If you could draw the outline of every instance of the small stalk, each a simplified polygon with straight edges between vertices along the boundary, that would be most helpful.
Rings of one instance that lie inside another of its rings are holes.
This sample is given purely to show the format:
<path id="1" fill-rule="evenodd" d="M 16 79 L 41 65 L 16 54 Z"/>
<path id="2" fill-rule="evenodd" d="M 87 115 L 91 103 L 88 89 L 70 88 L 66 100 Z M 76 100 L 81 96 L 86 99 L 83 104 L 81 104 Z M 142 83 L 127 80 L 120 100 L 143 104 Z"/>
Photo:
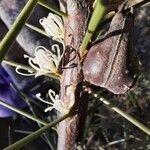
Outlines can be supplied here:
<path id="1" fill-rule="evenodd" d="M 57 8 L 57 7 L 51 4 L 47 4 L 44 0 L 38 0 L 38 4 L 44 7 L 57 14 L 58 15 L 63 16 L 61 17 L 65 17 L 68 15 Z"/>
<path id="2" fill-rule="evenodd" d="M 26 145 L 31 142 L 37 138 L 42 134 L 59 123 L 60 122 L 67 118 L 68 116 L 69 118 L 69 114 L 66 114 L 61 117 L 57 119 L 45 126 L 36 131 L 22 139 L 11 145 L 4 149 L 5 150 L 18 150 L 22 148 Z"/>
<path id="3" fill-rule="evenodd" d="M 82 42 L 80 49 L 80 54 L 81 58 L 87 53 L 86 48 L 91 39 L 92 36 L 94 32 L 97 28 L 99 26 L 101 26 L 110 21 L 114 15 L 112 15 L 112 14 L 103 20 L 103 17 L 106 11 L 106 5 L 105 7 L 102 3 L 102 0 L 95 0 L 95 6 L 94 11 L 88 26 L 88 29 Z M 149 0 L 129 0 L 128 3 L 128 8 L 125 8 L 126 10 L 132 8 L 130 7 L 137 8 L 149 2 Z"/>
<path id="4" fill-rule="evenodd" d="M 35 31 L 49 38 L 51 38 L 51 36 L 50 36 L 43 30 L 37 27 L 27 23 L 25 23 L 26 26 L 34 31 Z M 54 41 L 56 41 L 61 44 L 59 40 L 55 39 Z"/>
<path id="5" fill-rule="evenodd" d="M 7 64 L 16 68 L 16 67 L 21 66 L 21 68 L 19 68 L 29 72 L 36 72 L 36 70 L 29 66 L 12 61 L 4 60 L 3 59 L 3 63 Z M 45 74 L 45 76 L 47 76 L 51 78 L 53 78 L 57 80 L 60 80 L 60 74 L 58 73 L 53 74 L 55 73 L 48 73 L 50 74 Z"/>
<path id="6" fill-rule="evenodd" d="M 134 118 L 130 115 L 126 113 L 117 107 L 113 106 L 109 101 L 104 98 L 103 99 L 102 97 L 98 99 L 106 105 L 110 107 L 108 108 L 110 108 L 119 114 L 130 122 L 137 127 L 143 131 L 147 134 L 150 135 L 150 129 L 148 128 L 143 124 Z"/>
<path id="7" fill-rule="evenodd" d="M 25 23 L 26 26 L 31 29 L 47 37 L 49 37 L 49 35 L 43 30 L 39 28 L 28 23 Z"/>
<path id="8" fill-rule="evenodd" d="M 137 8 L 149 2 L 149 0 L 128 0 L 129 7 L 127 8 L 130 9 L 132 7 Z"/>
<path id="9" fill-rule="evenodd" d="M 0 100 L 0 105 L 4 106 L 4 107 L 8 108 L 13 111 L 19 114 L 24 116 L 25 117 L 34 121 L 43 125 L 47 125 L 48 123 L 30 114 L 17 108 L 6 103 Z"/>
<path id="10" fill-rule="evenodd" d="M 10 29 L 2 40 L 0 44 L 0 63 L 1 63 L 10 47 L 11 47 L 20 31 L 24 25 L 26 21 L 35 7 L 38 1 L 39 0 L 29 0 L 17 18 L 13 24 Z"/>
<path id="11" fill-rule="evenodd" d="M 106 10 L 106 6 L 103 4 L 102 0 L 98 0 L 96 3 L 96 5 L 93 12 L 92 16 L 89 23 L 88 28 L 87 30 L 84 38 L 81 45 L 80 49 L 79 53 L 80 51 L 80 55 L 81 57 L 84 56 L 87 46 L 91 39 L 93 34 L 96 29 L 98 25 L 101 21 L 102 20 Z"/>
<path id="12" fill-rule="evenodd" d="M 16 68 L 16 67 L 21 66 L 21 69 L 25 70 L 29 72 L 35 72 L 35 71 L 32 67 L 19 63 L 12 61 L 7 60 L 3 60 L 3 64 L 4 63 L 8 65 L 12 66 Z"/>

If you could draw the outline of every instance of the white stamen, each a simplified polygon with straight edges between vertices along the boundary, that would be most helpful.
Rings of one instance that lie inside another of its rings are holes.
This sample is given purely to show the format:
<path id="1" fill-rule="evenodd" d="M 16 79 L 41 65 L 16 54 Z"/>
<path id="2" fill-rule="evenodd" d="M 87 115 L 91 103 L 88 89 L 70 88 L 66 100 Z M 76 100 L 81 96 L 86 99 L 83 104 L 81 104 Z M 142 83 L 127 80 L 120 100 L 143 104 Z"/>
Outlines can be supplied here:
<path id="1" fill-rule="evenodd" d="M 39 94 L 36 94 L 36 96 L 38 99 L 44 103 L 51 105 L 53 105 L 53 103 L 51 103 L 42 99 L 41 97 L 41 93 L 37 93 Z"/>
<path id="2" fill-rule="evenodd" d="M 35 75 L 35 77 L 42 76 L 40 75 L 45 75 L 51 73 L 56 73 L 58 70 L 59 65 L 61 60 L 63 56 L 63 53 L 61 54 L 59 45 L 55 44 L 53 45 L 52 46 L 52 52 L 48 50 L 44 47 L 42 46 L 37 47 L 35 50 L 35 57 L 31 57 L 27 55 L 24 55 L 24 58 L 28 58 L 28 62 L 31 67 L 35 70 L 35 73 L 31 72 L 31 74 L 28 74 L 22 73 L 19 71 L 18 70 L 22 68 L 19 65 L 16 69 L 16 72 L 22 75 L 27 76 Z"/>
<path id="3" fill-rule="evenodd" d="M 62 20 L 61 17 L 58 16 L 58 15 L 51 13 L 50 12 L 47 18 L 45 18 L 45 17 L 39 20 L 40 24 L 42 25 L 45 30 L 45 31 L 48 35 L 53 37 L 53 39 L 59 41 L 61 43 L 63 43 L 64 35 L 64 25 Z"/>
<path id="4" fill-rule="evenodd" d="M 50 89 L 48 93 L 50 98 L 52 101 L 53 102 L 50 102 L 46 101 L 41 98 L 41 94 L 40 93 L 36 94 L 36 97 L 41 101 L 49 105 L 52 105 L 50 106 L 44 110 L 45 112 L 50 111 L 53 109 L 55 109 L 60 112 L 65 114 L 68 113 L 69 113 L 70 109 L 71 108 L 67 106 L 64 102 L 59 99 L 59 95 L 57 95 L 54 91 Z"/>
<path id="5" fill-rule="evenodd" d="M 32 76 L 36 74 L 32 72 L 34 71 L 29 71 L 28 69 L 29 74 L 27 73 L 23 73 L 19 70 L 21 69 L 25 70 L 19 65 L 18 65 L 15 70 L 18 74 L 25 76 Z"/>

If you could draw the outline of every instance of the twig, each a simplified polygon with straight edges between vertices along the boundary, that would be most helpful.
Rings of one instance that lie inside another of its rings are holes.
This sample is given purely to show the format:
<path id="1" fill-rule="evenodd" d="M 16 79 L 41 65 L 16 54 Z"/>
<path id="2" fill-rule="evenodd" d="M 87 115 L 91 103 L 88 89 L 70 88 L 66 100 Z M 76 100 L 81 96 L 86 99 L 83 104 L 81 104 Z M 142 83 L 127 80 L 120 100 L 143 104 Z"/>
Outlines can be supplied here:
<path id="1" fill-rule="evenodd" d="M 108 148 L 110 146 L 120 143 L 125 142 L 125 139 L 122 139 L 118 140 L 110 142 L 106 145 L 103 147 Z"/>
<path id="2" fill-rule="evenodd" d="M 98 28 L 98 29 L 105 24 L 110 21 L 115 14 L 116 13 L 112 13 L 103 18 L 102 18 L 106 10 L 106 6 L 101 5 L 97 5 L 94 10 L 93 14 L 89 23 L 88 29 L 82 42 L 80 49 L 80 53 L 81 57 L 83 56 L 85 56 L 83 55 L 87 53 L 86 47 L 87 49 L 88 44 L 90 41 L 93 35 L 95 30 Z M 132 7 L 135 8 L 137 8 L 150 1 L 148 0 L 129 0 L 128 3 L 128 8 L 125 9 L 128 10 Z M 98 16 L 94 15 L 96 14 L 100 16 Z M 94 21 L 94 20 L 96 20 L 95 24 Z M 100 3 L 99 0 L 98 3 Z M 99 31 L 100 30 L 96 31 L 99 32 Z"/>
<path id="3" fill-rule="evenodd" d="M 49 38 L 51 37 L 43 30 L 39 28 L 28 23 L 25 23 L 26 26 L 31 29 Z M 57 39 L 54 39 L 55 42 L 56 40 L 59 44 L 61 42 Z"/>
<path id="4" fill-rule="evenodd" d="M 27 117 L 27 118 L 37 122 L 43 125 L 47 125 L 48 123 L 34 116 L 33 116 L 30 114 L 17 108 L 6 103 L 0 100 L 0 105 L 1 105 L 10 109 L 11 110 L 12 110 L 19 114 L 24 116 Z"/>
<path id="5" fill-rule="evenodd" d="M 49 35 L 43 30 L 28 23 L 25 23 L 26 26 L 31 29 L 47 37 L 49 37 Z"/>
<path id="6" fill-rule="evenodd" d="M 7 64 L 11 66 L 16 67 L 21 66 L 21 70 L 22 69 L 29 72 L 36 72 L 36 70 L 35 70 L 31 67 L 30 66 L 19 63 L 12 61 L 7 60 L 3 60 L 3 63 Z M 46 74 L 44 75 L 55 79 L 58 80 L 60 79 L 60 76 L 53 73 L 48 73 L 50 74 Z"/>
<path id="7" fill-rule="evenodd" d="M 91 94 L 96 98 L 102 102 L 111 109 L 116 112 L 129 121 L 134 125 L 143 131 L 147 134 L 150 135 L 150 129 L 140 122 L 134 118 L 130 115 L 123 111 L 117 107 L 113 106 L 108 100 L 103 97 L 100 97 L 98 94 L 94 93 L 93 93 L 90 89 L 89 94 Z"/>
<path id="8" fill-rule="evenodd" d="M 67 115 L 64 115 L 61 117 L 57 119 L 45 126 L 36 131 L 22 139 L 11 145 L 4 149 L 5 150 L 18 150 L 22 148 L 23 147 L 37 138 L 42 134 L 51 128 L 56 125 L 60 122 L 67 118 L 68 116 L 69 118 L 69 114 L 65 114 Z"/>
<path id="9" fill-rule="evenodd" d="M 130 115 L 126 113 L 117 107 L 112 106 L 112 104 L 110 102 L 103 98 L 98 99 L 104 103 L 104 104 L 108 106 L 113 110 L 122 116 L 136 126 L 143 131 L 149 135 L 150 135 L 150 129 L 145 126 L 145 125 L 138 121 Z"/>
<path id="10" fill-rule="evenodd" d="M 0 44 L 0 63 L 1 63 L 10 47 L 11 47 L 20 31 L 24 25 L 26 21 L 30 15 L 32 11 L 35 7 L 38 1 L 39 0 L 29 0 L 17 18 L 10 29 L 2 40 Z"/>
<path id="11" fill-rule="evenodd" d="M 149 0 L 130 0 L 128 1 L 129 7 L 126 9 L 130 9 L 131 7 L 136 8 L 137 8 L 149 2 Z"/>
<path id="12" fill-rule="evenodd" d="M 84 127 L 86 116 L 88 100 L 88 95 L 86 92 L 86 96 L 82 91 L 82 82 L 81 84 L 82 78 L 82 73 L 78 55 L 79 51 L 79 47 L 81 43 L 83 36 L 84 32 L 86 29 L 90 13 L 92 1 L 90 0 L 63 0 L 62 6 L 62 10 L 66 10 L 68 14 L 68 17 L 64 19 L 64 29 L 65 33 L 64 42 L 66 47 L 64 57 L 64 69 L 62 74 L 61 77 L 60 99 L 71 109 L 72 117 L 61 122 L 57 128 L 58 138 L 57 150 L 71 150 L 76 149 L 79 144 L 80 144 L 82 140 L 82 136 L 84 131 Z M 62 2 L 61 0 L 59 1 Z"/>
<path id="13" fill-rule="evenodd" d="M 86 52 L 85 51 L 89 42 L 90 41 L 92 36 L 98 25 L 102 19 L 104 15 L 106 10 L 106 6 L 102 3 L 102 0 L 100 0 L 96 2 L 96 5 L 93 13 L 89 23 L 88 28 L 85 35 L 81 45 L 80 47 L 80 51 L 78 52 L 80 52 L 80 56 L 82 57 L 84 56 Z"/>
<path id="14" fill-rule="evenodd" d="M 47 4 L 44 0 L 38 0 L 38 4 L 50 10 L 51 11 L 52 11 L 57 14 L 63 17 L 66 17 L 68 15 L 57 8 L 57 7 L 51 4 Z"/>

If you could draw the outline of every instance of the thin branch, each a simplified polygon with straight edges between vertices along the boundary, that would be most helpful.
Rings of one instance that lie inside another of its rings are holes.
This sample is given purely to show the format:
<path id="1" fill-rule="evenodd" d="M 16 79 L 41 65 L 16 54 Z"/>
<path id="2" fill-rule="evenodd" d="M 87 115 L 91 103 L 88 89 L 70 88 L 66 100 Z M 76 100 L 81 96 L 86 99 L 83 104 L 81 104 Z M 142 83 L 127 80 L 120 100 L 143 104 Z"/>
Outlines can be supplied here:
<path id="1" fill-rule="evenodd" d="M 57 14 L 63 17 L 66 17 L 68 15 L 57 8 L 57 7 L 51 4 L 47 4 L 44 0 L 38 0 L 38 4 L 44 7 Z"/>
<path id="2" fill-rule="evenodd" d="M 26 21 L 35 7 L 38 1 L 39 0 L 29 0 L 17 18 L 13 24 L 10 29 L 2 40 L 0 44 L 0 63 L 1 63 L 10 47 L 11 47 L 20 31 L 24 25 Z"/>
<path id="3" fill-rule="evenodd" d="M 81 57 L 85 55 L 85 51 L 89 42 L 90 41 L 92 36 L 98 25 L 102 19 L 104 15 L 106 10 L 106 6 L 102 3 L 102 0 L 100 0 L 96 2 L 96 6 L 95 7 L 91 18 L 89 23 L 88 28 L 87 30 L 84 38 L 81 45 L 80 49 L 79 53 L 80 51 L 80 55 Z"/>
<path id="4" fill-rule="evenodd" d="M 42 124 L 43 125 L 47 125 L 48 123 L 34 116 L 33 116 L 30 114 L 17 108 L 6 103 L 0 100 L 0 105 L 1 105 L 10 109 L 10 110 L 14 111 L 19 114 L 24 116 L 27 117 L 27 118 L 37 122 L 38 123 Z"/>
<path id="5" fill-rule="evenodd" d="M 31 29 L 47 37 L 49 37 L 49 35 L 43 30 L 39 28 L 28 23 L 25 23 L 26 26 Z"/>
<path id="6" fill-rule="evenodd" d="M 130 115 L 123 111 L 117 107 L 113 106 L 108 100 L 103 97 L 98 96 L 98 94 L 94 94 L 92 93 L 93 96 L 102 102 L 111 109 L 119 114 L 130 122 L 137 127 L 143 131 L 147 134 L 150 135 L 150 129 L 140 122 L 134 118 Z"/>
<path id="7" fill-rule="evenodd" d="M 28 23 L 25 23 L 26 26 L 31 29 L 49 38 L 51 37 L 43 30 L 39 28 Z M 56 41 L 61 44 L 59 40 L 57 39 L 53 40 Z"/>
<path id="8" fill-rule="evenodd" d="M 13 61 L 3 60 L 3 64 L 4 63 L 11 66 L 16 67 L 21 66 L 21 70 L 22 69 L 29 72 L 36 72 L 36 70 L 35 70 L 31 67 L 30 66 L 19 63 Z M 50 74 L 46 74 L 44 75 L 55 79 L 58 80 L 60 79 L 60 76 L 53 73 L 48 73 Z"/>
<path id="9" fill-rule="evenodd" d="M 106 7 L 100 4 L 100 1 L 97 1 L 98 4 L 96 6 L 94 10 L 93 14 L 89 23 L 88 29 L 82 42 L 80 49 L 80 54 L 81 58 L 86 52 L 86 48 L 91 39 L 92 35 L 93 37 L 94 32 L 98 26 L 99 29 L 102 25 L 103 25 L 110 21 L 115 14 L 115 13 L 108 15 L 103 19 L 103 16 L 106 10 Z M 129 0 L 128 3 L 128 8 L 125 9 L 128 10 L 132 7 L 135 8 L 137 8 L 149 2 L 149 0 Z M 98 5 L 99 4 L 101 5 Z"/>
<path id="10" fill-rule="evenodd" d="M 131 7 L 136 8 L 137 8 L 149 2 L 149 0 L 130 0 L 128 1 L 129 7 L 126 9 L 130 9 Z"/>
<path id="11" fill-rule="evenodd" d="M 104 103 L 104 104 L 108 106 L 113 110 L 129 121 L 137 127 L 149 135 L 150 135 L 150 129 L 148 128 L 143 124 L 134 118 L 130 115 L 126 113 L 117 107 L 112 106 L 110 103 L 110 102 L 103 98 L 98 99 Z"/>
<path id="12" fill-rule="evenodd" d="M 67 118 L 68 116 L 69 118 L 69 114 L 67 114 L 57 119 L 45 126 L 36 131 L 22 139 L 11 145 L 4 149 L 5 150 L 18 150 L 22 148 L 23 147 L 37 138 L 42 134 L 51 128 L 56 125 L 60 122 Z"/>
<path id="13" fill-rule="evenodd" d="M 19 63 L 13 61 L 7 60 L 3 60 L 3 64 L 4 63 L 8 65 L 12 66 L 16 68 L 16 67 L 21 66 L 21 69 L 25 70 L 29 72 L 35 72 L 35 70 L 31 67 L 30 66 Z"/>

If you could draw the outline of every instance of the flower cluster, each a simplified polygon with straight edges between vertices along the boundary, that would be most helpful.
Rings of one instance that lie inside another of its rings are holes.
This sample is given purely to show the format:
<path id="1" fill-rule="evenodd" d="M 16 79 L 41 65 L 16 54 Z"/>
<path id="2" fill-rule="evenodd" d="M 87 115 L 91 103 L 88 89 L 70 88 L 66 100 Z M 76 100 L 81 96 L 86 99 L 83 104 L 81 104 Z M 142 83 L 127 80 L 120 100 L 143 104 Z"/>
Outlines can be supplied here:
<path id="1" fill-rule="evenodd" d="M 20 66 L 19 65 L 16 69 L 16 72 L 22 75 L 28 76 L 33 75 L 36 77 L 49 74 L 49 73 L 58 74 L 58 71 L 59 65 L 63 56 L 64 52 L 61 52 L 60 46 L 57 44 L 55 44 L 51 46 L 51 50 L 49 50 L 42 46 L 38 46 L 35 50 L 34 57 L 28 56 L 29 55 L 24 55 L 24 58 L 28 58 L 28 61 L 29 65 L 36 71 L 29 70 L 28 73 L 23 73 L 19 70 L 22 69 L 24 69 Z M 48 16 L 49 17 L 40 19 L 40 23 L 43 27 L 44 28 L 46 33 L 54 40 L 56 40 L 62 44 L 64 50 L 64 41 L 63 43 L 64 37 L 64 27 L 62 19 L 58 15 L 50 13 L 49 14 Z M 63 101 L 60 100 L 58 95 L 52 90 L 50 89 L 48 93 L 50 98 L 52 102 L 49 102 L 42 99 L 40 93 L 36 94 L 36 97 L 43 102 L 51 106 L 45 109 L 45 112 L 50 111 L 53 109 L 57 109 L 56 110 L 65 114 L 69 112 L 70 110 L 70 106 L 66 105 Z"/>
<path id="2" fill-rule="evenodd" d="M 41 76 L 42 75 L 46 75 L 50 73 L 52 73 L 57 74 L 59 65 L 63 55 L 63 51 L 62 54 L 59 45 L 55 44 L 51 46 L 51 51 L 42 46 L 40 46 L 35 49 L 35 53 L 34 56 L 36 57 L 31 57 L 27 55 L 24 55 L 25 58 L 28 58 L 28 62 L 31 67 L 35 70 L 35 72 L 27 71 L 30 73 L 26 74 L 21 72 L 20 69 L 24 69 L 19 65 L 16 69 L 16 72 L 22 75 L 28 76 L 35 75 L 35 77 Z M 63 43 L 64 35 L 64 28 L 62 19 L 58 15 L 50 13 L 46 19 L 45 17 L 41 19 L 40 18 L 40 23 L 44 28 L 46 33 L 54 39 L 61 43 L 63 46 L 64 48 L 64 41 Z"/>
<path id="3" fill-rule="evenodd" d="M 59 45 L 55 44 L 56 45 L 52 45 L 51 51 L 50 51 L 44 47 L 40 46 L 35 49 L 35 53 L 34 56 L 36 57 L 31 57 L 27 55 L 24 55 L 25 58 L 28 58 L 28 62 L 30 66 L 34 69 L 35 69 L 36 72 L 35 73 L 25 74 L 20 72 L 20 71 L 18 70 L 22 68 L 19 66 L 16 68 L 16 72 L 22 75 L 35 75 L 35 77 L 42 76 L 40 75 L 45 75 L 51 73 L 52 73 L 56 74 L 58 70 L 59 65 L 62 58 L 63 54 L 61 54 L 60 50 Z"/>
<path id="4" fill-rule="evenodd" d="M 67 106 L 64 102 L 59 99 L 59 95 L 57 95 L 54 91 L 50 89 L 48 93 L 50 98 L 52 102 L 50 102 L 46 101 L 41 98 L 41 94 L 40 93 L 36 94 L 36 97 L 41 101 L 49 105 L 52 105 L 50 106 L 44 110 L 45 112 L 50 111 L 53 109 L 55 109 L 60 112 L 65 114 L 69 113 L 70 109 L 71 108 Z"/>
<path id="5" fill-rule="evenodd" d="M 59 42 L 63 44 L 64 34 L 64 27 L 62 19 L 58 15 L 51 13 L 50 12 L 47 18 L 45 17 L 41 19 L 39 20 L 41 21 L 39 21 L 41 25 L 42 25 L 45 30 L 46 33 L 54 39 L 52 40 L 57 40 Z"/>

